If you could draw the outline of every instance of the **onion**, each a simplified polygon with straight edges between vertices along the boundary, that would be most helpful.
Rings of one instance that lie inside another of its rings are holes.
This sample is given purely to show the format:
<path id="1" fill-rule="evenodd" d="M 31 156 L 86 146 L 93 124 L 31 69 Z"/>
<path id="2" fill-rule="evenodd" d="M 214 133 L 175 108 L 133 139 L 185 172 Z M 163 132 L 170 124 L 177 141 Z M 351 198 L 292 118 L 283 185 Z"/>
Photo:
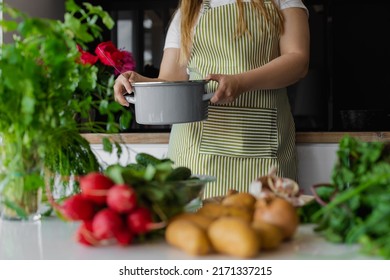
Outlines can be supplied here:
<path id="1" fill-rule="evenodd" d="M 284 240 L 289 239 L 293 236 L 299 224 L 299 218 L 297 212 L 295 208 L 290 202 L 283 198 L 274 196 L 276 197 L 269 197 L 262 199 L 258 199 L 255 205 L 254 217 L 254 221 L 258 220 L 277 226 L 282 230 L 283 234 Z"/>

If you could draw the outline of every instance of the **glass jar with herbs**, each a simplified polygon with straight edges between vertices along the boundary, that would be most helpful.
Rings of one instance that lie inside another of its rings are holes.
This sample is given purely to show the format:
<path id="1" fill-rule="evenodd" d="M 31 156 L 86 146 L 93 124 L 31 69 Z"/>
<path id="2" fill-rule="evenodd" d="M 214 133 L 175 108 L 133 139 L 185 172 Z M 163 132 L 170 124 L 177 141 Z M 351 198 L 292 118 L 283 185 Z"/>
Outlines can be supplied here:
<path id="1" fill-rule="evenodd" d="M 0 20 L 2 31 L 14 33 L 13 42 L 1 45 L 0 56 L 0 205 L 1 217 L 9 219 L 37 219 L 40 215 L 40 202 L 45 199 L 45 189 L 51 180 L 47 180 L 48 176 L 59 176 L 65 178 L 85 174 L 102 168 L 88 141 L 83 137 L 82 132 L 116 133 L 130 124 L 132 114 L 113 100 L 113 90 L 114 72 L 102 79 L 98 75 L 100 69 L 95 65 L 81 63 L 80 48 L 100 38 L 103 27 L 111 29 L 114 23 L 109 14 L 100 7 L 85 3 L 80 7 L 72 0 L 66 0 L 66 11 L 63 21 L 31 17 L 5 4 L 0 4 L 0 10 L 12 20 Z M 105 138 L 103 145 L 106 151 L 112 152 L 114 143 L 118 147 L 117 152 L 121 152 L 120 145 Z M 103 120 L 90 118 L 91 109 L 107 117 Z M 120 112 L 120 119 L 116 118 Z"/>

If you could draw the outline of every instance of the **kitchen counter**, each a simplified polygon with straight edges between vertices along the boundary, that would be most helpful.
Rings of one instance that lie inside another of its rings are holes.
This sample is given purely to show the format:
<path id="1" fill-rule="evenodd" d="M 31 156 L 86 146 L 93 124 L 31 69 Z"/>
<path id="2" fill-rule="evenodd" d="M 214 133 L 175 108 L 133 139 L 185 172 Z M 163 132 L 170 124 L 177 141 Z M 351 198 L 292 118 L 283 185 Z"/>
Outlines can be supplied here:
<path id="1" fill-rule="evenodd" d="M 149 243 L 132 245 L 128 247 L 110 246 L 97 248 L 84 246 L 76 242 L 74 238 L 78 223 L 67 223 L 53 217 L 36 222 L 24 222 L 0 220 L 0 260 L 33 260 L 37 259 L 50 260 L 76 260 L 80 259 L 97 260 L 102 259 L 125 260 L 136 259 L 140 260 L 169 259 L 234 259 L 228 256 L 215 254 L 199 257 L 194 257 L 168 245 L 162 240 Z M 278 250 L 271 252 L 262 252 L 258 255 L 258 259 L 291 260 L 306 260 L 315 259 L 320 260 L 343 259 L 349 260 L 366 259 L 375 259 L 377 258 L 359 253 L 359 245 L 350 246 L 330 243 L 313 231 L 313 225 L 301 225 L 292 241 L 284 243 Z M 297 134 L 297 143 L 305 145 L 318 144 L 335 145 L 345 133 L 366 141 L 390 141 L 390 132 L 361 132 L 357 133 L 345 132 L 306 132 Z M 169 140 L 169 133 L 126 133 L 122 134 L 82 134 L 92 144 L 101 144 L 102 137 L 108 136 L 120 142 L 128 144 L 159 144 L 166 146 Z M 310 159 L 310 166 L 313 166 L 312 162 L 324 162 L 324 158 L 320 161 Z M 306 152 L 303 158 L 307 158 Z M 317 178 L 312 179 L 317 182 Z M 324 167 L 320 166 L 322 171 Z"/>
<path id="2" fill-rule="evenodd" d="M 113 245 L 102 247 L 89 247 L 77 243 L 74 238 L 78 223 L 70 222 L 64 222 L 55 217 L 49 217 L 37 222 L 25 222 L 0 220 L 0 259 L 23 260 L 53 260 L 76 260 L 80 259 L 97 260 L 101 259 L 126 260 L 134 259 L 143 260 L 159 259 L 163 260 L 176 259 L 184 260 L 197 259 L 234 259 L 228 256 L 215 254 L 199 257 L 194 257 L 166 244 L 163 239 L 149 243 L 132 245 L 128 247 L 121 247 L 117 245 Z M 376 259 L 370 256 L 360 254 L 358 245 L 351 246 L 329 243 L 313 231 L 313 225 L 301 225 L 291 241 L 283 243 L 278 250 L 270 252 L 260 252 L 258 259 L 279 260 L 304 260 L 313 259 L 320 260 L 343 259 L 349 260 L 366 259 Z"/>

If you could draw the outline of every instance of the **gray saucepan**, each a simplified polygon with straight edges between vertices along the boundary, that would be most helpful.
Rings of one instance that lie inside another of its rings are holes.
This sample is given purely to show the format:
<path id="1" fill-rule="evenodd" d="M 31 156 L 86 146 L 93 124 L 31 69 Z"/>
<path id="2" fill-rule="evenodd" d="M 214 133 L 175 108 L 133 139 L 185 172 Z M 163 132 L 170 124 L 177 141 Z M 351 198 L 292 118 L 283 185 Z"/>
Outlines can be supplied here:
<path id="1" fill-rule="evenodd" d="M 208 115 L 208 109 L 209 101 L 212 97 L 214 93 L 206 93 L 206 85 L 209 80 L 191 80 L 189 81 L 157 82 L 138 82 L 132 84 L 134 92 L 130 95 L 125 96 L 127 101 L 135 105 L 135 119 L 137 123 L 151 125 L 163 125 L 179 123 L 184 123 L 200 121 L 207 119 Z"/>

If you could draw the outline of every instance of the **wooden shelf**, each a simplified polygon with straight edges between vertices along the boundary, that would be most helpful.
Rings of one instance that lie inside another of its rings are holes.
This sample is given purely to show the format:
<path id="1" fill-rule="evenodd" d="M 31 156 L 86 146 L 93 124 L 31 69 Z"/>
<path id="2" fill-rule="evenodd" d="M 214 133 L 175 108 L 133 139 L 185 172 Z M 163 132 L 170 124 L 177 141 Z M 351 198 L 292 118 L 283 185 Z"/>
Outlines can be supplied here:
<path id="1" fill-rule="evenodd" d="M 296 132 L 296 143 L 338 143 L 343 136 L 348 135 L 367 142 L 380 141 L 380 142 L 385 141 L 390 141 L 390 132 Z"/>
<path id="2" fill-rule="evenodd" d="M 81 134 L 92 144 L 102 144 L 102 138 L 107 137 L 111 139 L 120 143 L 133 144 L 168 144 L 169 140 L 169 133 L 134 133 L 112 134 L 101 134 L 92 133 L 88 134 Z"/>
<path id="3" fill-rule="evenodd" d="M 390 132 L 297 132 L 296 137 L 296 144 L 309 143 L 338 143 L 343 136 L 347 134 L 351 136 L 367 142 L 378 141 L 383 141 L 390 142 Z M 98 134 L 93 133 L 89 134 L 82 134 L 91 144 L 102 144 L 102 137 L 107 137 L 120 143 L 133 144 L 168 144 L 169 140 L 169 133 L 134 133 L 112 134 Z"/>

